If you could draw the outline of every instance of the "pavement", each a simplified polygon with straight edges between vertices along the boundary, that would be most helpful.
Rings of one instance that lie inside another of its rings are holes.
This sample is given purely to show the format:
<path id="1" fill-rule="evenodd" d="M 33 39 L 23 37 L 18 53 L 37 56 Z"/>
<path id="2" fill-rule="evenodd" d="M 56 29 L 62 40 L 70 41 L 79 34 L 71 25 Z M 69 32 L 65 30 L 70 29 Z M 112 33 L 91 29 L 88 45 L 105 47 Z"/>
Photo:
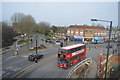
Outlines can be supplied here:
<path id="1" fill-rule="evenodd" d="M 86 71 L 84 75 L 85 75 L 84 78 L 96 78 L 96 76 L 98 72 L 97 64 L 93 59 L 92 62 Z"/>

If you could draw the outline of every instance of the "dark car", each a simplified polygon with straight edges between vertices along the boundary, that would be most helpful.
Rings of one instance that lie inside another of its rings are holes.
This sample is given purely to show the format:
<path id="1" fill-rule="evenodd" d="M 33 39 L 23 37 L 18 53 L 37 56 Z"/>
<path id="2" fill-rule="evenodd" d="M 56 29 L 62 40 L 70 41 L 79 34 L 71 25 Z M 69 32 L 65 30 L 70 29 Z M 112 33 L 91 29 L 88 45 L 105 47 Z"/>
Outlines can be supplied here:
<path id="1" fill-rule="evenodd" d="M 120 46 L 120 42 L 119 44 L 118 42 L 117 47 Z"/>
<path id="2" fill-rule="evenodd" d="M 43 55 L 37 54 L 38 55 L 34 54 L 32 54 L 28 56 L 28 60 L 30 61 L 34 61 L 39 59 L 43 57 Z"/>
<path id="3" fill-rule="evenodd" d="M 45 39 L 41 38 L 41 41 L 45 41 Z"/>
<path id="4" fill-rule="evenodd" d="M 54 42 L 48 39 L 44 41 L 48 43 L 52 43 Z"/>
<path id="5" fill-rule="evenodd" d="M 48 38 L 46 41 L 45 39 L 45 42 L 49 42 Z"/>
<path id="6" fill-rule="evenodd" d="M 48 43 L 53 43 L 53 41 L 49 40 Z"/>

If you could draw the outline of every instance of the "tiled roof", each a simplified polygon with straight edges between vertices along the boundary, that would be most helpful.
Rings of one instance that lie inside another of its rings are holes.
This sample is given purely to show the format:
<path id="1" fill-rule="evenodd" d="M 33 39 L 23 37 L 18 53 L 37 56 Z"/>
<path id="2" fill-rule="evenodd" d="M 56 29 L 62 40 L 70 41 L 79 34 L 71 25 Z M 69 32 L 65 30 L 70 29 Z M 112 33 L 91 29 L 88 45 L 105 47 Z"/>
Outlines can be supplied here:
<path id="1" fill-rule="evenodd" d="M 102 29 L 106 29 L 104 27 L 100 26 L 88 26 L 76 25 L 70 25 L 69 28 L 73 27 L 71 28 L 75 27 L 76 28 L 95 28 Z"/>

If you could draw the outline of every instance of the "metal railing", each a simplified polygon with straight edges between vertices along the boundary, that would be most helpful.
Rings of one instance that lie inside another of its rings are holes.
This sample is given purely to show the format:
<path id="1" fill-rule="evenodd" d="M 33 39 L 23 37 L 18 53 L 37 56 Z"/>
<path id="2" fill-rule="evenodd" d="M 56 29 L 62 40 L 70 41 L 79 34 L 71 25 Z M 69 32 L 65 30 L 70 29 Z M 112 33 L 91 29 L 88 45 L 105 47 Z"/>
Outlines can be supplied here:
<path id="1" fill-rule="evenodd" d="M 84 60 L 77 64 L 68 74 L 66 78 L 71 78 L 71 77 L 75 72 L 76 71 L 83 65 L 86 65 L 84 64 L 88 62 L 92 63 L 92 59 L 90 58 L 88 58 Z"/>

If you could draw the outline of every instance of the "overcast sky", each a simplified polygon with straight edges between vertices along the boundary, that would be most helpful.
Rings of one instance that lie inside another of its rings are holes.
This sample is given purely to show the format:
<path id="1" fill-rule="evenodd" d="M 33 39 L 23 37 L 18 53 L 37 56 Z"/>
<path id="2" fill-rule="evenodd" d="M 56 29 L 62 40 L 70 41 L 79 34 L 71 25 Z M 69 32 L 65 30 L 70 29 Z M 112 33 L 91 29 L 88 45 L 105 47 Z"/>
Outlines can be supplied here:
<path id="1" fill-rule="evenodd" d="M 50 23 L 52 25 L 66 26 L 73 25 L 78 24 L 76 25 L 81 25 L 85 24 L 92 25 L 93 22 L 91 20 L 90 22 L 91 18 L 94 18 L 108 20 L 112 20 L 113 22 L 113 26 L 117 26 L 118 24 L 118 2 L 3 2 L 2 5 L 2 17 L 0 17 L 0 21 L 6 21 L 10 22 L 10 19 L 13 14 L 17 12 L 23 13 L 25 14 L 29 14 L 35 18 L 36 22 L 39 22 L 44 21 Z M 99 23 L 105 26 L 109 25 L 109 23 L 101 22 L 94 22 L 95 24 L 99 24 Z"/>

